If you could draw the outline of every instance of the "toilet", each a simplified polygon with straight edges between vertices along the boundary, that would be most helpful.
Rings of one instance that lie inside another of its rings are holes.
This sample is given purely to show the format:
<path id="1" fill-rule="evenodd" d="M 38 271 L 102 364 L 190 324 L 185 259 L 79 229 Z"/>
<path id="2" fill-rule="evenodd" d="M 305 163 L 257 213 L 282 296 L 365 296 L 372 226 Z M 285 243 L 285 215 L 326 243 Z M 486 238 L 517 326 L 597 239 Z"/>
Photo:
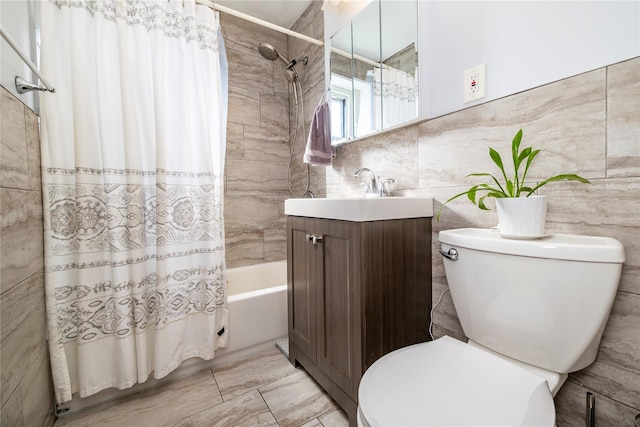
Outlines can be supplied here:
<path id="1" fill-rule="evenodd" d="M 466 228 L 439 232 L 439 237 L 448 285 L 467 343 L 445 336 L 433 341 L 401 348 L 384 356 L 371 365 L 365 373 L 359 387 L 358 425 L 362 427 L 377 426 L 555 426 L 554 397 L 570 373 L 584 368 L 593 363 L 616 293 L 624 259 L 624 249 L 618 240 L 603 237 L 557 234 L 534 240 L 516 240 L 503 237 L 495 230 Z"/>

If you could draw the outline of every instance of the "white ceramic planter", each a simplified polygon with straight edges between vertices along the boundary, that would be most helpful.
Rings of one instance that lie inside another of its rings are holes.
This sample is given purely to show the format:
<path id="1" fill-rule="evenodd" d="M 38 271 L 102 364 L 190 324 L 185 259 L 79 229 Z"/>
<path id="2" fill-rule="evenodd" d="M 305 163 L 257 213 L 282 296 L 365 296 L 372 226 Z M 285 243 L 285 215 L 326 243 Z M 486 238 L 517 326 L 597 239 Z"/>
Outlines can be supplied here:
<path id="1" fill-rule="evenodd" d="M 505 237 L 520 238 L 524 239 L 529 238 L 539 238 L 545 236 L 545 227 L 547 208 L 547 201 L 546 196 L 529 196 L 531 197 L 509 198 L 496 198 L 496 205 L 499 223 L 498 225 L 499 233 Z"/>

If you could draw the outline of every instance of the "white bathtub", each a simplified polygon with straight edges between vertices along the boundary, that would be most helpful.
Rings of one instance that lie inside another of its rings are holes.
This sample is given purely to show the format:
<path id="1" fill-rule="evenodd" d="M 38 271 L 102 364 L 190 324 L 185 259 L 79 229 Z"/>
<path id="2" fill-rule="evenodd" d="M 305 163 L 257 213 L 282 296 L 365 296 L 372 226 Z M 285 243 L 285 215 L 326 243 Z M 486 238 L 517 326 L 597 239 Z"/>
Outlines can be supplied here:
<path id="1" fill-rule="evenodd" d="M 238 352 L 246 352 L 253 348 L 259 349 L 265 344 L 274 345 L 277 340 L 287 335 L 287 265 L 285 260 L 242 267 L 227 269 L 227 288 L 229 315 L 229 346 L 225 349 L 216 350 L 216 357 Z"/>

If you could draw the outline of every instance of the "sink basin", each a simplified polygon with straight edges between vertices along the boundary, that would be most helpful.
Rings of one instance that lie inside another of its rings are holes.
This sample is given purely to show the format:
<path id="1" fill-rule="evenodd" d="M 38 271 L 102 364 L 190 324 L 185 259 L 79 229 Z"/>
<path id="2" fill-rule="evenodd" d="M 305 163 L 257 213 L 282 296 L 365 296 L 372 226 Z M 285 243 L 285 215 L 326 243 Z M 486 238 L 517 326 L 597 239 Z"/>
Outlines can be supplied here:
<path id="1" fill-rule="evenodd" d="M 417 197 L 393 197 L 371 198 L 356 197 L 352 198 L 319 198 L 289 199 L 285 201 L 285 215 L 344 220 L 358 222 L 425 217 L 433 217 L 433 198 Z"/>

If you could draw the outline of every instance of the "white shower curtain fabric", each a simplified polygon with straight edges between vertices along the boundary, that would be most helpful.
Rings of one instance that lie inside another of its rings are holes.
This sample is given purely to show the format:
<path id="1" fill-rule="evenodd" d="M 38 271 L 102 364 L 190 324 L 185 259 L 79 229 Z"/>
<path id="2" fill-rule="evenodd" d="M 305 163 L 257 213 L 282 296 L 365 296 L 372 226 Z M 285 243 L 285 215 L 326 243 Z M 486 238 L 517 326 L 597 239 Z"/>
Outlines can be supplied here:
<path id="1" fill-rule="evenodd" d="M 377 129 L 386 129 L 397 124 L 405 122 L 412 119 L 417 118 L 417 93 L 416 82 L 414 76 L 408 73 L 385 65 L 382 69 L 378 67 L 374 68 L 374 74 L 373 78 L 374 88 L 374 97 L 381 97 L 381 102 L 373 102 L 376 121 Z"/>
<path id="2" fill-rule="evenodd" d="M 217 13 L 190 0 L 148 1 L 52 0 L 41 3 L 42 71 L 55 83 L 56 93 L 41 96 L 43 182 L 45 234 L 45 284 L 51 365 L 57 402 L 66 402 L 77 392 L 81 398 L 111 387 L 125 389 L 152 376 L 162 378 L 189 358 L 212 359 L 217 348 L 227 346 L 228 336 L 223 223 L 223 176 L 225 145 L 225 70 L 221 70 L 221 35 Z"/>

